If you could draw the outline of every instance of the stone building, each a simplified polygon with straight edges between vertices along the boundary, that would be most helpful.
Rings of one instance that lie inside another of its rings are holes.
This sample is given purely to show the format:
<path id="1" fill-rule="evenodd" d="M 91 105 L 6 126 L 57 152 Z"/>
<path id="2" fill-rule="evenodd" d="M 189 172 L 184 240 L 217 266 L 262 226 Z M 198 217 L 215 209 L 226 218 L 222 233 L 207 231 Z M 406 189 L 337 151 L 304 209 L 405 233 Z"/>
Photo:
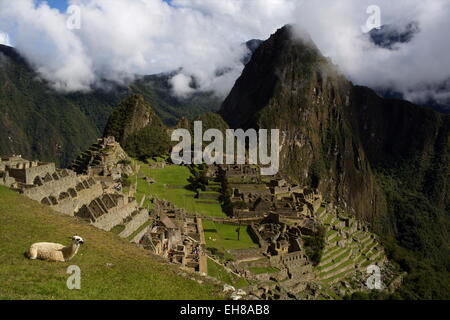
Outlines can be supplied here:
<path id="1" fill-rule="evenodd" d="M 168 259 L 172 263 L 180 264 L 184 268 L 202 273 L 207 274 L 207 260 L 204 235 L 202 222 L 201 218 L 188 216 L 185 210 L 176 208 L 174 205 L 166 201 L 156 199 L 154 205 L 153 216 L 154 220 L 152 225 L 139 243 L 145 248 L 156 254 Z"/>
<path id="2" fill-rule="evenodd" d="M 4 176 L 8 175 L 9 177 L 14 179 L 18 184 L 27 185 L 34 185 L 36 177 L 44 177 L 46 174 L 55 172 L 55 163 L 44 163 L 36 161 L 29 161 L 16 156 L 17 157 L 2 158 L 0 162 L 0 172 L 4 172 Z"/>
<path id="3" fill-rule="evenodd" d="M 262 253 L 268 258 L 267 265 L 279 269 L 278 274 L 271 277 L 279 279 L 287 291 L 294 292 L 299 291 L 304 289 L 308 283 L 314 280 L 314 273 L 310 262 L 304 250 L 301 238 L 303 234 L 309 234 L 315 231 L 315 226 L 306 224 L 292 226 L 282 222 L 281 216 L 275 213 L 271 213 L 259 223 L 253 224 L 249 227 L 250 236 L 260 245 Z M 314 229 L 309 230 L 310 226 Z M 262 264 L 259 260 L 258 264 Z"/>
<path id="4" fill-rule="evenodd" d="M 147 218 L 145 219 L 139 219 L 143 224 L 150 218 L 147 210 L 139 207 L 139 205 L 135 199 L 121 194 L 104 194 L 85 205 L 83 205 L 74 215 L 88 221 L 93 225 L 102 230 L 109 231 L 115 227 L 120 225 L 126 228 L 127 224 L 137 216 Z"/>

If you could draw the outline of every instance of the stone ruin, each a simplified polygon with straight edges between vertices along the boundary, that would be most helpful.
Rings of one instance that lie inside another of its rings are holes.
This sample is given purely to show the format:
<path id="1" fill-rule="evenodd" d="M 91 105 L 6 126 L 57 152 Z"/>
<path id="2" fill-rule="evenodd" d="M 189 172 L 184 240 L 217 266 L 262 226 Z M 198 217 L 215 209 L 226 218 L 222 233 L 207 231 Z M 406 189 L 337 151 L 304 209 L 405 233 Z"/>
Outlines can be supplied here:
<path id="1" fill-rule="evenodd" d="M 282 281 L 283 285 L 288 287 L 289 291 L 301 291 L 310 281 L 314 280 L 314 275 L 311 264 L 308 259 L 303 248 L 302 239 L 302 235 L 313 235 L 316 231 L 316 225 L 313 220 L 308 220 L 310 223 L 305 223 L 293 225 L 289 225 L 282 222 L 280 214 L 272 213 L 257 224 L 253 224 L 249 227 L 249 231 L 252 237 L 259 243 L 262 252 L 268 259 L 268 265 L 279 270 L 278 274 L 271 276 Z"/>
<path id="2" fill-rule="evenodd" d="M 257 166 L 245 165 L 220 165 L 220 168 L 225 178 L 231 179 L 238 178 L 236 179 L 249 180 L 254 180 L 254 182 L 258 182 L 260 179 L 260 174 L 259 169 Z"/>
<path id="3" fill-rule="evenodd" d="M 204 237 L 202 221 L 199 217 L 190 217 L 184 209 L 180 209 L 169 202 L 163 200 L 155 199 L 154 204 L 154 208 L 152 213 L 153 223 L 139 243 L 145 248 L 156 254 L 161 256 L 178 265 L 188 270 L 207 274 L 207 258 L 205 248 L 206 243 Z"/>
<path id="4" fill-rule="evenodd" d="M 153 213 L 150 217 L 148 209 L 141 208 L 145 198 L 138 204 L 131 189 L 127 195 L 112 188 L 110 184 L 105 183 L 104 172 L 96 171 L 96 167 L 89 165 L 85 174 L 77 174 L 74 170 L 56 168 L 54 163 L 46 163 L 25 160 L 20 157 L 13 157 L 0 159 L 0 184 L 13 189 L 34 200 L 51 207 L 55 211 L 82 219 L 102 230 L 115 232 L 120 236 L 140 244 L 154 253 L 162 256 L 188 270 L 200 272 L 207 274 L 207 259 L 205 251 L 205 241 L 203 232 L 202 219 L 195 217 L 188 217 L 187 212 L 165 201 L 155 199 Z M 112 153 L 116 145 L 115 140 L 101 139 L 100 150 L 109 149 Z M 106 167 L 115 161 L 104 160 Z M 108 175 L 112 172 L 109 168 Z"/>
<path id="5" fill-rule="evenodd" d="M 55 164 L 24 160 L 20 157 L 13 157 L 9 158 L 2 158 L 0 162 L 0 185 L 14 189 L 29 198 L 49 206 L 54 210 L 64 214 L 81 218 L 89 222 L 93 225 L 103 230 L 109 231 L 118 225 L 123 229 L 119 235 L 123 237 L 128 237 L 135 231 L 149 220 L 148 210 L 141 208 L 135 199 L 117 192 L 111 192 L 96 176 L 84 175 L 77 175 L 74 171 L 67 169 L 56 169 Z"/>
<path id="6" fill-rule="evenodd" d="M 115 181 L 119 181 L 123 175 L 132 175 L 134 170 L 129 162 L 130 162 L 129 158 L 118 142 L 116 142 L 114 137 L 106 137 L 100 139 L 86 151 L 81 154 L 71 165 L 71 169 L 81 174 L 86 174 L 90 176 L 97 176 L 105 183 L 111 184 Z"/>
<path id="7" fill-rule="evenodd" d="M 257 167 L 248 165 L 220 165 L 218 166 L 209 166 L 207 173 L 207 178 L 212 179 L 226 181 L 231 191 L 230 201 L 234 204 L 232 215 L 239 219 L 265 217 L 271 212 L 275 212 L 279 214 L 284 218 L 297 219 L 303 219 L 303 217 L 312 217 L 322 204 L 322 196 L 316 189 L 302 188 L 298 185 L 290 184 L 287 180 L 280 177 L 274 177 L 267 183 L 263 182 L 259 174 L 259 170 Z"/>
<path id="8" fill-rule="evenodd" d="M 306 188 L 290 183 L 288 179 L 281 177 L 257 177 L 257 171 L 247 165 L 235 166 L 220 166 L 208 166 L 207 176 L 209 180 L 219 181 L 228 186 L 229 200 L 233 205 L 230 222 L 249 225 L 249 233 L 260 248 L 228 250 L 236 260 L 223 262 L 228 268 L 248 279 L 264 285 L 249 288 L 258 298 L 303 298 L 309 295 L 316 296 L 321 285 L 330 285 L 342 289 L 340 282 L 345 279 L 354 278 L 369 264 L 384 266 L 386 260 L 382 247 L 364 223 L 340 214 L 331 204 L 325 205 L 321 195 L 316 189 Z M 319 224 L 325 229 L 325 247 L 320 261 L 316 267 L 309 260 L 302 245 L 303 236 L 314 236 L 317 232 Z M 274 268 L 279 271 L 272 271 L 255 274 L 250 271 L 252 267 L 261 269 Z M 250 180 L 245 174 L 256 180 Z"/>
<path id="9" fill-rule="evenodd" d="M 15 157 L 3 158 L 0 159 L 0 184 L 12 188 L 19 188 L 24 185 L 33 185 L 36 177 L 40 176 L 44 176 L 46 173 L 55 171 L 55 165 L 52 163 L 45 163 L 37 161 L 32 161 L 26 160 L 18 156 L 13 156 Z"/>
<path id="10" fill-rule="evenodd" d="M 88 221 L 93 225 L 105 231 L 109 231 L 117 226 L 123 226 L 125 230 L 120 233 L 121 236 L 126 237 L 133 233 L 137 228 L 149 220 L 149 215 L 147 210 L 140 207 L 135 198 L 131 198 L 122 194 L 111 194 L 105 193 L 91 201 L 90 203 L 82 206 L 75 214 L 75 216 Z"/>

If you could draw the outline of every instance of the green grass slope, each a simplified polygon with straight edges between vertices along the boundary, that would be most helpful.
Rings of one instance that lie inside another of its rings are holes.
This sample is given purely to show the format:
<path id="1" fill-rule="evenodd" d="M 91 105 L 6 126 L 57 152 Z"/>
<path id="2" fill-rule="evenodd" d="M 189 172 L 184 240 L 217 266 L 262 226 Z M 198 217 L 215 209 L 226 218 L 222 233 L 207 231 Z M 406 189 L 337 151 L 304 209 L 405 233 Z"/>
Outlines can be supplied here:
<path id="1" fill-rule="evenodd" d="M 178 275 L 176 267 L 167 264 L 143 250 L 111 233 L 102 231 L 74 218 L 58 214 L 50 209 L 0 186 L 0 299 L 166 299 L 209 299 L 220 298 L 219 288 L 205 282 L 201 285 L 197 282 Z M 85 242 L 78 254 L 70 262 L 62 263 L 29 260 L 24 257 L 24 253 L 33 242 L 47 241 L 66 244 L 70 242 L 69 237 L 76 234 L 84 238 Z M 81 270 L 81 290 L 68 290 L 66 284 L 67 280 L 70 275 L 66 273 L 69 265 L 78 265 Z"/>

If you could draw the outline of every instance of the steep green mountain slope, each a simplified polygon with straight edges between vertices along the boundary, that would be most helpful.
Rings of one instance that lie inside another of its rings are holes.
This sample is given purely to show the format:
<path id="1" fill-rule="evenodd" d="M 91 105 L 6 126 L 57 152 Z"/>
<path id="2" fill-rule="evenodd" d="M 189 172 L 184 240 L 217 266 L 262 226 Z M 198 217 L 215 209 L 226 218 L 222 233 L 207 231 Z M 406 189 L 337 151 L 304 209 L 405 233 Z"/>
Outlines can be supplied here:
<path id="1" fill-rule="evenodd" d="M 193 136 L 194 132 L 194 121 L 201 121 L 202 125 L 203 131 L 210 129 L 218 129 L 225 134 L 225 130 L 230 128 L 229 126 L 219 114 L 211 112 L 207 112 L 200 115 L 191 121 L 185 118 L 180 119 L 180 120 L 174 128 L 181 128 L 188 129 Z"/>
<path id="2" fill-rule="evenodd" d="M 341 75 L 336 67 L 328 59 L 324 58 L 309 38 L 296 36 L 292 27 L 286 26 L 278 31 L 258 48 L 222 106 L 220 113 L 232 128 L 276 128 L 281 130 L 282 147 L 280 157 L 283 171 L 303 185 L 318 187 L 325 196 L 356 216 L 372 223 L 373 229 L 386 238 L 393 238 L 396 243 L 425 257 L 448 273 L 450 269 L 450 222 L 449 209 L 450 143 L 449 116 L 399 100 L 389 100 L 378 97 L 371 89 L 355 86 Z"/>
<path id="3" fill-rule="evenodd" d="M 400 100 L 386 100 L 379 97 L 370 89 L 362 87 L 354 87 L 352 108 L 353 126 L 358 133 L 377 180 L 386 198 L 387 208 L 382 211 L 384 218 L 378 225 L 380 232 L 394 236 L 398 243 L 408 249 L 420 252 L 446 269 L 450 270 L 450 142 L 450 117 Z"/>
<path id="4" fill-rule="evenodd" d="M 152 109 L 149 103 L 145 101 L 143 95 L 134 94 L 120 103 L 118 107 L 114 110 L 109 118 L 105 128 L 103 136 L 114 136 L 121 145 L 124 145 L 128 137 L 132 134 L 142 129 L 148 125 L 155 126 L 163 126 L 162 122 Z"/>
<path id="5" fill-rule="evenodd" d="M 141 77 L 128 86 L 119 86 L 113 83 L 103 83 L 102 86 L 109 89 L 99 88 L 88 93 L 77 93 L 65 94 L 56 92 L 47 85 L 44 81 L 38 80 L 38 76 L 22 57 L 11 47 L 0 45 L 0 155 L 20 154 L 28 158 L 34 158 L 44 161 L 54 161 L 58 164 L 64 166 L 69 163 L 83 150 L 93 143 L 100 136 L 113 109 L 123 100 L 134 93 L 142 94 L 151 104 L 155 111 L 167 125 L 175 125 L 181 117 L 194 118 L 201 113 L 218 110 L 221 100 L 211 93 L 197 93 L 185 99 L 177 98 L 172 96 L 169 81 L 171 75 L 156 75 Z"/>
<path id="6" fill-rule="evenodd" d="M 105 232 L 76 219 L 56 213 L 49 208 L 0 186 L 0 299 L 108 299 L 220 299 L 221 289 L 204 280 L 202 284 L 179 275 L 177 269 L 145 251 L 109 232 Z M 72 261 L 61 263 L 54 263 L 42 261 L 31 261 L 24 257 L 24 253 L 32 243 L 46 241 L 68 244 L 72 235 L 80 235 L 86 241 Z M 77 265 L 81 270 L 81 290 L 67 290 L 66 282 L 69 276 L 66 269 L 71 265 Z"/>
<path id="7" fill-rule="evenodd" d="M 86 116 L 78 106 L 64 97 L 53 93 L 40 81 L 35 80 L 36 75 L 31 71 L 24 60 L 12 49 L 0 45 L 0 154 L 4 155 L 13 154 L 19 154 L 31 158 L 39 158 L 44 161 L 49 160 L 58 160 L 62 163 L 66 162 L 81 150 L 80 147 L 91 141 L 98 133 L 94 122 Z"/>
<path id="8" fill-rule="evenodd" d="M 157 114 L 167 126 L 174 126 L 180 118 L 184 117 L 192 119 L 203 113 L 212 111 L 213 112 L 218 111 L 223 100 L 215 95 L 211 92 L 197 92 L 187 97 L 182 98 L 172 95 L 172 89 L 169 81 L 173 73 L 168 74 L 152 75 L 141 77 L 131 84 L 130 89 L 133 93 L 142 94 L 146 100 L 151 104 Z"/>
<path id="9" fill-rule="evenodd" d="M 122 102 L 114 111 L 108 120 L 104 133 L 104 137 L 113 136 L 124 148 L 124 149 L 130 156 L 144 160 L 151 157 L 158 156 L 169 153 L 170 149 L 170 141 L 168 129 L 163 122 L 153 110 L 150 104 L 139 94 L 134 94 Z"/>
<path id="10" fill-rule="evenodd" d="M 210 128 L 217 128 L 223 132 L 229 127 L 220 115 L 210 112 L 202 113 L 193 120 L 183 117 L 179 120 L 177 124 L 171 128 L 167 127 L 153 109 L 151 103 L 145 100 L 144 96 L 139 94 L 133 94 L 128 98 L 121 102 L 119 106 L 114 110 L 108 120 L 103 137 L 114 136 L 124 149 L 129 155 L 144 161 L 148 158 L 170 154 L 171 145 L 175 145 L 170 140 L 171 132 L 173 129 L 184 128 L 189 130 L 193 135 L 194 121 L 202 121 L 203 132 Z"/>

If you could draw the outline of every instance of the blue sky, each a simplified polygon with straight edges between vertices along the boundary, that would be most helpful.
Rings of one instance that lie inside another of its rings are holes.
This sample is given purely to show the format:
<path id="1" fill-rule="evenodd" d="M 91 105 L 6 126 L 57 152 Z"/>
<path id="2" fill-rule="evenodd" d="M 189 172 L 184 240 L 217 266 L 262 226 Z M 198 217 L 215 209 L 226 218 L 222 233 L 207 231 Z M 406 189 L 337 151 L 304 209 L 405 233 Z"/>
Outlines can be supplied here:
<path id="1" fill-rule="evenodd" d="M 36 1 L 38 4 L 42 2 L 46 1 L 51 7 L 56 8 L 62 12 L 63 12 L 67 10 L 67 0 L 36 0 Z M 165 2 L 169 3 L 172 1 L 170 0 L 162 0 Z"/>
<path id="2" fill-rule="evenodd" d="M 67 1 L 65 0 L 46 0 L 46 1 L 51 7 L 59 9 L 61 11 L 66 11 L 67 7 Z M 38 3 L 44 2 L 44 0 L 37 0 L 37 4 Z"/>

